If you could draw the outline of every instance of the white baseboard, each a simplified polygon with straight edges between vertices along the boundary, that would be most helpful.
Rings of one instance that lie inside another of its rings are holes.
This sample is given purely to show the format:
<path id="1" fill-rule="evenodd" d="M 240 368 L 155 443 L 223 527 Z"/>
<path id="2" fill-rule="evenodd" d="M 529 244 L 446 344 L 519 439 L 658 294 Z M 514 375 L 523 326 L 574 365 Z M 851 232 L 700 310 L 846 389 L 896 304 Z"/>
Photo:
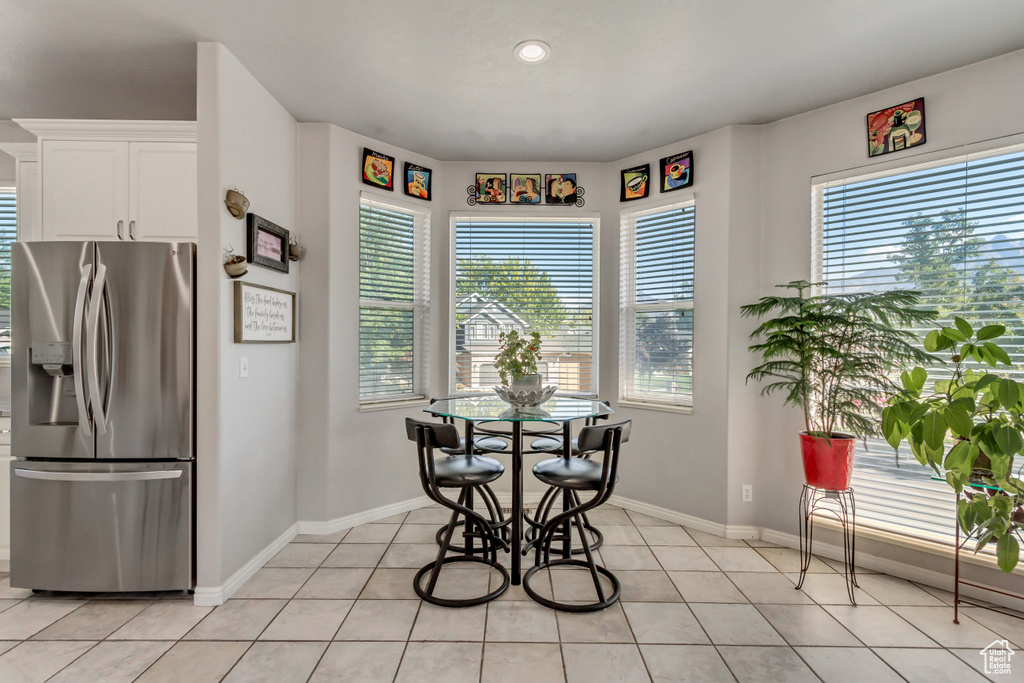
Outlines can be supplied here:
<path id="1" fill-rule="evenodd" d="M 609 503 L 633 511 L 673 522 L 696 530 L 731 539 L 759 539 L 761 528 L 751 526 L 725 525 L 639 501 L 614 495 L 610 498 Z"/>
<path id="2" fill-rule="evenodd" d="M 429 505 L 431 501 L 423 495 L 422 497 L 384 506 L 363 512 L 323 522 L 301 521 L 294 524 L 262 550 L 234 574 L 223 585 L 212 587 L 197 587 L 194 596 L 194 604 L 198 606 L 214 606 L 222 604 L 272 558 L 300 533 L 304 534 L 325 535 L 356 526 Z"/>
<path id="3" fill-rule="evenodd" d="M 214 606 L 222 604 L 273 557 L 291 541 L 298 534 L 298 523 L 292 525 L 236 572 L 222 585 L 214 587 L 197 587 L 193 597 L 195 606 Z"/>
<path id="4" fill-rule="evenodd" d="M 321 522 L 317 521 L 298 521 L 298 532 L 302 534 L 326 535 L 367 523 L 372 522 L 433 504 L 431 500 L 425 496 L 383 506 L 359 513 Z"/>

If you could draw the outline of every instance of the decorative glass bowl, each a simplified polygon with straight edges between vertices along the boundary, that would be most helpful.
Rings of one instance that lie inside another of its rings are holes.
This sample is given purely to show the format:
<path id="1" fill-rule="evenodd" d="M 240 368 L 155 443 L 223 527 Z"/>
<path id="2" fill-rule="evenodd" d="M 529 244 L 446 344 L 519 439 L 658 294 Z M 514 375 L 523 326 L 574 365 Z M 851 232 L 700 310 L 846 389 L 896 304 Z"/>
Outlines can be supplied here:
<path id="1" fill-rule="evenodd" d="M 550 399 L 557 389 L 557 386 L 549 385 L 538 390 L 522 391 L 512 391 L 509 387 L 503 386 L 494 386 L 493 388 L 497 395 L 503 400 L 516 407 L 535 407 Z"/>

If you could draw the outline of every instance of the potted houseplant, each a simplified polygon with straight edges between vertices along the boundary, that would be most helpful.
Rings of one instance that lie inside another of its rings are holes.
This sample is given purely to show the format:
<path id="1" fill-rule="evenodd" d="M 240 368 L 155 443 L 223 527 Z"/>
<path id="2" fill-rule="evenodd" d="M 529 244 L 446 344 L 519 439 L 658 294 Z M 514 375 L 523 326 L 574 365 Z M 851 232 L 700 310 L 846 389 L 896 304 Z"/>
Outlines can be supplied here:
<path id="1" fill-rule="evenodd" d="M 811 296 L 812 283 L 800 280 L 777 287 L 795 290 L 795 294 L 768 296 L 741 308 L 742 316 L 762 318 L 773 313 L 749 337 L 762 340 L 748 349 L 761 355 L 762 363 L 750 371 L 746 380 L 767 381 L 761 393 L 764 397 L 781 391 L 785 396 L 785 404 L 803 409 L 805 430 L 799 435 L 807 484 L 834 491 L 849 488 L 852 473 L 855 439 L 878 432 L 880 405 L 895 384 L 890 378 L 901 365 L 929 362 L 932 357 L 911 345 L 916 336 L 899 328 L 915 326 L 934 318 L 935 312 L 919 310 L 920 293 L 904 290 Z"/>
<path id="2" fill-rule="evenodd" d="M 536 363 L 541 357 L 541 341 L 539 332 L 533 332 L 529 337 L 521 335 L 515 330 L 499 334 L 499 350 L 494 359 L 494 365 L 503 384 L 513 392 L 526 391 L 535 391 L 540 389 L 541 379 Z"/>
<path id="3" fill-rule="evenodd" d="M 986 325 L 976 331 L 966 320 L 956 316 L 954 326 L 933 330 L 925 337 L 924 348 L 930 352 L 949 351 L 949 364 L 931 375 L 922 366 L 901 374 L 902 389 L 893 395 L 882 413 L 882 433 L 895 450 L 905 439 L 918 461 L 933 468 L 960 495 L 957 512 L 959 526 L 968 536 L 977 535 L 976 552 L 990 543 L 995 543 L 998 566 L 1005 572 L 1012 572 L 1019 559 L 1019 538 L 1024 520 L 1024 485 L 1014 468 L 1014 457 L 1024 448 L 1024 389 L 1018 382 L 985 370 L 983 366 L 1011 365 L 1011 358 L 994 340 L 1006 333 L 1003 325 Z M 931 379 L 930 394 L 924 389 Z"/>

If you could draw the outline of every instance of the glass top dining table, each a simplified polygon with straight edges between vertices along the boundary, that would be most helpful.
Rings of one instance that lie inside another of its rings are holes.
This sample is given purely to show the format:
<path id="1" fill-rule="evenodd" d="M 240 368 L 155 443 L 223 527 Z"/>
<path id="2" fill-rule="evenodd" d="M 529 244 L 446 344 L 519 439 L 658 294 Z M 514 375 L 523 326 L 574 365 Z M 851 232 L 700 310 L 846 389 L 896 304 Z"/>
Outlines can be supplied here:
<path id="1" fill-rule="evenodd" d="M 510 441 L 512 461 L 511 473 L 512 479 L 511 563 L 510 571 L 511 583 L 518 586 L 521 582 L 521 566 L 524 514 L 523 495 L 523 453 L 551 451 L 530 451 L 524 448 L 523 436 L 549 435 L 558 439 L 557 428 L 561 427 L 561 443 L 569 443 L 571 439 L 571 424 L 573 420 L 602 417 L 615 412 L 606 404 L 597 400 L 556 395 L 538 407 L 516 408 L 494 395 L 445 398 L 433 401 L 424 411 L 436 416 L 465 420 L 465 441 L 468 454 L 474 449 L 474 430 L 479 422 L 508 422 L 512 428 L 506 432 L 500 432 L 487 425 L 487 435 L 499 435 Z M 523 426 L 531 422 L 546 423 L 544 430 L 532 430 Z M 569 534 L 565 533 L 563 554 L 568 555 Z"/>

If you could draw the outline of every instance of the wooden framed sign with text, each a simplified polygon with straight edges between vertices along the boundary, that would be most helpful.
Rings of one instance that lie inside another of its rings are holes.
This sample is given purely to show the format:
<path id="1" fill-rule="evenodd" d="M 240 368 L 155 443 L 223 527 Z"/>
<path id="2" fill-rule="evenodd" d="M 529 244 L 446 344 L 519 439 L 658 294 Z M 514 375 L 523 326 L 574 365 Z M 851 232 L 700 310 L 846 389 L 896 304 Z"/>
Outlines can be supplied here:
<path id="1" fill-rule="evenodd" d="M 295 343 L 295 293 L 236 280 L 234 284 L 234 343 Z"/>

